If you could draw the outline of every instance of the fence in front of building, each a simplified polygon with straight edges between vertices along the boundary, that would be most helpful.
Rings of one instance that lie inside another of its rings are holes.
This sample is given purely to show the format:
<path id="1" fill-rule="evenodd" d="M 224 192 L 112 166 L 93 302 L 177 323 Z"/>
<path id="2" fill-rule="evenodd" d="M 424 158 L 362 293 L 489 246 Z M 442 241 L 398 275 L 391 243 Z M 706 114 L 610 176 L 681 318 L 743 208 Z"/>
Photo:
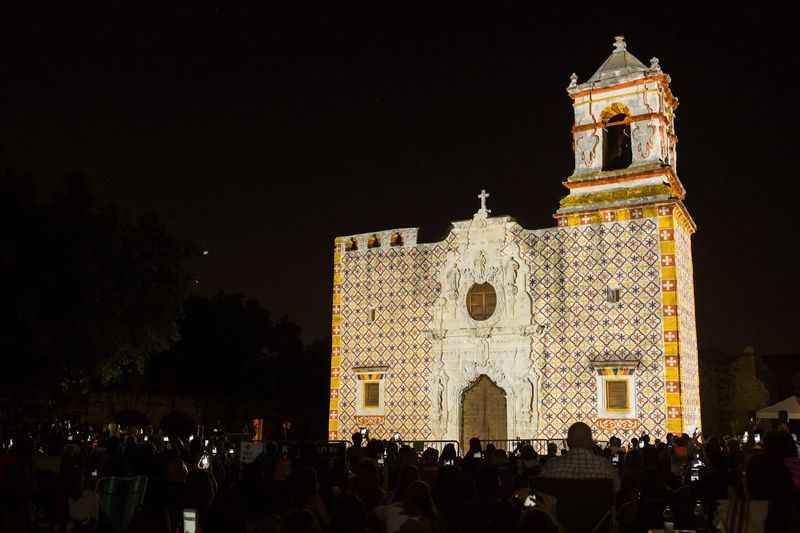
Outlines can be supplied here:
<path id="1" fill-rule="evenodd" d="M 429 448 L 434 448 L 441 454 L 443 449 L 447 444 L 451 444 L 455 447 L 456 455 L 460 457 L 461 453 L 460 447 L 458 442 L 454 440 L 414 440 L 412 441 L 400 441 L 400 444 L 409 446 L 417 452 L 423 452 Z"/>
<path id="2" fill-rule="evenodd" d="M 508 453 L 512 453 L 526 444 L 530 444 L 538 455 L 543 455 L 547 454 L 547 447 L 549 443 L 555 444 L 557 448 L 557 454 L 561 454 L 563 450 L 568 449 L 566 439 L 512 439 L 492 440 L 480 440 L 482 450 L 486 450 L 487 445 L 492 444 L 495 448 L 504 450 Z M 595 441 L 602 448 L 607 447 L 607 441 Z"/>

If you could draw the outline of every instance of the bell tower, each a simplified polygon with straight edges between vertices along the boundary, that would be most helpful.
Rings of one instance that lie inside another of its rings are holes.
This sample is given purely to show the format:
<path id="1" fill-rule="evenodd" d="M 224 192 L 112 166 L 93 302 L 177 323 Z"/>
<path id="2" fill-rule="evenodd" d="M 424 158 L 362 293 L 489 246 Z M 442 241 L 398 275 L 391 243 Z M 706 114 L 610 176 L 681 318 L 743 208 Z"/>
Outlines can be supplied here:
<path id="1" fill-rule="evenodd" d="M 683 200 L 685 191 L 677 176 L 674 117 L 678 102 L 670 90 L 670 77 L 661 70 L 658 59 L 653 57 L 648 67 L 629 52 L 623 36 L 616 36 L 613 52 L 593 75 L 581 84 L 573 73 L 567 90 L 574 108 L 573 145 L 575 156 L 575 170 L 564 183 L 570 193 L 561 200 L 556 218 L 602 209 L 615 208 L 674 199 Z"/>
<path id="2" fill-rule="evenodd" d="M 628 51 L 624 37 L 616 36 L 611 54 L 589 79 L 579 84 L 577 74 L 572 74 L 567 91 L 574 107 L 573 144 L 575 156 L 575 171 L 563 182 L 570 194 L 561 199 L 559 208 L 554 215 L 560 227 L 593 225 L 594 231 L 582 232 L 600 241 L 605 233 L 630 235 L 634 232 L 650 232 L 649 242 L 657 243 L 659 289 L 651 286 L 651 293 L 660 300 L 661 308 L 652 308 L 659 317 L 649 317 L 653 324 L 659 322 L 663 337 L 657 344 L 662 377 L 659 384 L 665 403 L 657 407 L 663 415 L 663 429 L 672 433 L 690 432 L 701 429 L 698 357 L 695 315 L 691 237 L 697 229 L 683 202 L 686 192 L 677 175 L 676 135 L 674 122 L 678 101 L 670 89 L 670 77 L 661 70 L 658 58 L 651 58 L 648 67 Z M 630 273 L 623 272 L 622 281 L 630 291 L 642 290 L 641 280 L 634 282 Z M 623 296 L 618 305 L 624 310 L 637 305 L 633 298 Z M 654 403 L 652 398 L 641 398 L 641 402 Z"/>

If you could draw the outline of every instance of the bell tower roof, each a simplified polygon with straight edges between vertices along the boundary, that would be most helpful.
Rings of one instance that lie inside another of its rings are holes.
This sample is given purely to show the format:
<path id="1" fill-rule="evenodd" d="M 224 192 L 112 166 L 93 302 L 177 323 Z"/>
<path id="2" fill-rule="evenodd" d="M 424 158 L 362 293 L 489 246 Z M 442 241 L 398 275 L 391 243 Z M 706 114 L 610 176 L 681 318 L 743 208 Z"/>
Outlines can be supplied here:
<path id="1" fill-rule="evenodd" d="M 627 51 L 624 36 L 615 36 L 614 49 L 612 53 L 593 75 L 585 82 L 589 84 L 612 80 L 646 72 L 650 70 L 637 58 L 634 55 Z"/>

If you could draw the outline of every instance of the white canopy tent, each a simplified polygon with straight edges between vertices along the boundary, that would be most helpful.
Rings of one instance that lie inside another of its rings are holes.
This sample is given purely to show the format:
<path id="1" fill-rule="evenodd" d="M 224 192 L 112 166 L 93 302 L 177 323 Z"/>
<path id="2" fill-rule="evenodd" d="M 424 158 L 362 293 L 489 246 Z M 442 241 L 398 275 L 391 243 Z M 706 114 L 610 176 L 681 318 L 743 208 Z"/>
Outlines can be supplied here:
<path id="1" fill-rule="evenodd" d="M 789 419 L 800 420 L 800 401 L 797 396 L 793 395 L 773 405 L 765 407 L 757 411 L 756 415 L 758 419 L 778 419 L 780 411 L 787 411 Z"/>

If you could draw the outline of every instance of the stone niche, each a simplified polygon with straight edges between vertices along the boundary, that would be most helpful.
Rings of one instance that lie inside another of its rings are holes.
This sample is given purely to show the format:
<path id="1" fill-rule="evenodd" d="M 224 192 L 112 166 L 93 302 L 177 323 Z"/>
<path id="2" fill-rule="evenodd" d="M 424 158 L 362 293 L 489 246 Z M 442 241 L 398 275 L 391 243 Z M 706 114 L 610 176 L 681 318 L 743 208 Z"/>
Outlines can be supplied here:
<path id="1" fill-rule="evenodd" d="M 485 375 L 506 394 L 507 438 L 535 435 L 538 428 L 540 372 L 536 354 L 542 354 L 541 343 L 536 333 L 541 329 L 534 319 L 533 300 L 527 280 L 531 278 L 529 268 L 522 257 L 517 235 L 521 234 L 521 228 L 509 217 L 489 217 L 486 209 L 481 209 L 472 220 L 454 223 L 454 248 L 448 255 L 440 276 L 441 291 L 435 303 L 432 323 L 427 333 L 432 341 L 431 426 L 433 439 L 464 441 L 461 432 L 462 400 L 465 391 Z M 480 307 L 483 303 L 489 304 L 490 313 L 471 313 L 475 306 Z M 476 291 L 469 291 L 476 286 L 484 293 L 478 301 L 473 301 Z M 485 296 L 487 283 L 493 290 L 493 295 Z"/>

